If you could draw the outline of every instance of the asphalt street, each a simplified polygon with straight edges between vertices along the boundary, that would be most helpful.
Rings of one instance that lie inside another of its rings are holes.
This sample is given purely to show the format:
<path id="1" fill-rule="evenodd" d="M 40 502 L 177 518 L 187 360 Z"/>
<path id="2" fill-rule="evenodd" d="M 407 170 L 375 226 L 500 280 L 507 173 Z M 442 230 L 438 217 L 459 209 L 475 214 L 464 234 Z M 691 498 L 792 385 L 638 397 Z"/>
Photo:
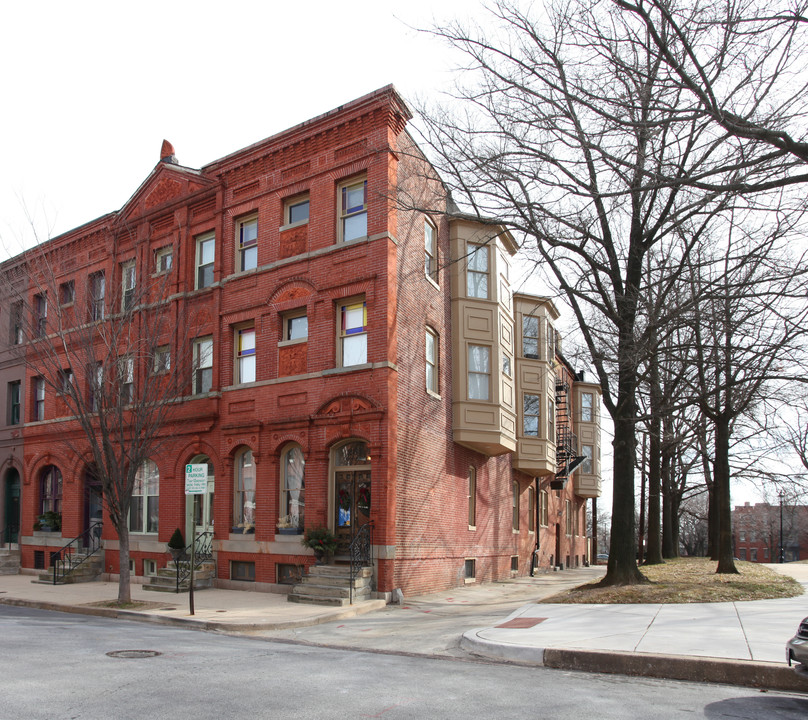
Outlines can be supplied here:
<path id="1" fill-rule="evenodd" d="M 655 718 L 805 718 L 808 714 L 808 698 L 773 692 L 764 693 L 737 687 L 568 672 L 452 658 L 429 658 L 314 647 L 255 637 L 232 637 L 171 627 L 13 607 L 0 607 L 3 662 L 0 674 L 0 720 L 172 718 L 303 718 L 314 720 L 337 717 L 418 718 L 464 718 L 475 716 L 503 718 Z M 116 651 L 151 651 L 155 656 L 115 657 Z"/>

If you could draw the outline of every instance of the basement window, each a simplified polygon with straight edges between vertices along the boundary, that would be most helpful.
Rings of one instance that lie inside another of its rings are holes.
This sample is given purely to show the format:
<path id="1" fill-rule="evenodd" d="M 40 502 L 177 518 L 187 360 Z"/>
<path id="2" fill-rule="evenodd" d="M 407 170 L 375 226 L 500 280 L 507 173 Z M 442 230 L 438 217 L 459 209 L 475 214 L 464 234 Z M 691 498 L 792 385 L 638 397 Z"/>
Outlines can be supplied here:
<path id="1" fill-rule="evenodd" d="M 471 583 L 476 582 L 476 559 L 470 558 L 465 560 L 464 567 L 465 583 Z"/>
<path id="2" fill-rule="evenodd" d="M 255 563 L 246 561 L 231 561 L 231 580 L 238 581 L 255 582 Z"/>

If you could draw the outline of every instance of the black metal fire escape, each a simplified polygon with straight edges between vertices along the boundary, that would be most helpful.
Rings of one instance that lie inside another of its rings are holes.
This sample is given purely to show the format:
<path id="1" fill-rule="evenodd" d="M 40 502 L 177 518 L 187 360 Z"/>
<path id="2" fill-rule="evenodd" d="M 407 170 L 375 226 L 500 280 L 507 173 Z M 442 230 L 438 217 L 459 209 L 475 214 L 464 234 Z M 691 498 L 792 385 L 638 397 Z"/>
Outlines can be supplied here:
<path id="1" fill-rule="evenodd" d="M 552 490 L 561 490 L 565 487 L 570 475 L 584 460 L 583 456 L 578 455 L 577 447 L 578 443 L 576 435 L 572 431 L 572 425 L 570 417 L 570 387 L 568 382 L 557 379 L 555 391 L 556 433 L 556 463 L 557 471 L 554 478 L 549 485 Z"/>

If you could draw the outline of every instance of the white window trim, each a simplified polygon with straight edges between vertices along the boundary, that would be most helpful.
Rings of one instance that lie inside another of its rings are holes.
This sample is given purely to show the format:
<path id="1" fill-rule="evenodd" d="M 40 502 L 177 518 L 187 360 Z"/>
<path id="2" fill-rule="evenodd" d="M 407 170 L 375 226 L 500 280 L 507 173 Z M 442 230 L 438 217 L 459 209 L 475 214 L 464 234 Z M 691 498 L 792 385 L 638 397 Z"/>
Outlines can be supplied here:
<path id="1" fill-rule="evenodd" d="M 238 218 L 235 224 L 235 246 L 236 252 L 235 273 L 251 272 L 257 269 L 259 265 L 258 258 L 258 249 L 259 245 L 258 236 L 258 213 L 251 213 L 251 214 Z M 243 227 L 255 223 L 255 232 L 256 236 L 255 241 L 252 245 L 248 245 L 246 248 L 241 245 Z M 246 268 L 242 268 L 244 255 L 251 248 L 255 248 L 255 267 Z"/>
<path id="2" fill-rule="evenodd" d="M 348 243 L 359 242 L 367 239 L 367 219 L 369 218 L 368 197 L 367 177 L 364 175 L 344 180 L 337 185 L 337 219 L 338 223 L 337 230 L 337 243 Z M 356 237 L 349 240 L 344 240 L 344 222 L 346 218 L 360 216 L 361 212 L 354 213 L 343 215 L 342 210 L 342 203 L 343 189 L 364 183 L 364 210 L 362 211 L 366 216 L 366 231 L 365 235 Z"/>
<path id="3" fill-rule="evenodd" d="M 289 340 L 285 339 L 287 332 L 287 325 L 290 320 L 308 316 L 307 308 L 299 308 L 281 315 L 281 339 L 278 343 L 278 347 L 282 347 L 304 343 L 307 343 L 309 338 L 308 331 L 306 337 L 291 339 Z"/>
<path id="4" fill-rule="evenodd" d="M 440 389 L 440 335 L 432 328 L 427 326 L 425 332 L 425 381 L 427 394 L 437 398 L 441 398 Z M 427 353 L 427 348 L 428 338 L 432 338 L 434 351 L 434 363 L 430 363 Z M 435 387 L 431 388 L 428 382 L 428 377 L 427 366 L 431 366 L 433 370 L 434 383 Z"/>
<path id="5" fill-rule="evenodd" d="M 198 235 L 195 239 L 194 285 L 195 290 L 206 289 L 215 284 L 216 243 L 215 231 L 211 231 Z M 213 261 L 202 266 L 202 245 L 209 240 L 213 242 Z M 209 265 L 212 267 L 212 276 L 211 283 L 206 285 L 200 285 L 200 269 Z"/>
<path id="6" fill-rule="evenodd" d="M 305 192 L 285 199 L 283 203 L 283 223 L 279 229 L 280 232 L 302 226 L 308 224 L 311 216 L 311 202 L 309 192 Z M 290 212 L 290 208 L 306 201 L 309 201 L 309 215 L 306 219 L 294 222 L 289 222 Z"/>

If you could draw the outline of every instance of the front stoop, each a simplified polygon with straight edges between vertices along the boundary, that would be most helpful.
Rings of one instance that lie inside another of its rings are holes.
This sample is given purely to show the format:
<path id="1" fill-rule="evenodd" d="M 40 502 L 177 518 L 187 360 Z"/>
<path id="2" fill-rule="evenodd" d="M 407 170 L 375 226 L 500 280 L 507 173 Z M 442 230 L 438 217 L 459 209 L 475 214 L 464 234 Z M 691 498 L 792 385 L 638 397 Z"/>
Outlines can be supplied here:
<path id="1" fill-rule="evenodd" d="M 92 582 L 96 580 L 102 573 L 104 564 L 103 556 L 99 551 L 96 554 L 88 557 L 74 568 L 69 569 L 64 577 L 56 584 L 61 585 L 66 584 Z M 42 584 L 53 584 L 53 569 L 39 573 L 38 579 L 31 582 Z M 71 556 L 77 559 L 86 557 L 82 555 Z"/>
<path id="2" fill-rule="evenodd" d="M 300 583 L 294 586 L 287 597 L 289 602 L 305 603 L 332 606 L 344 606 L 350 604 L 351 584 L 349 566 L 324 565 L 315 565 L 310 567 L 307 574 Z M 353 601 L 358 602 L 370 599 L 372 588 L 372 577 L 373 571 L 371 567 L 365 567 L 358 570 L 353 582 Z"/>
<path id="3" fill-rule="evenodd" d="M 19 549 L 3 548 L 5 549 L 0 549 L 0 575 L 14 575 L 19 574 L 21 563 L 21 554 Z"/>
<path id="4" fill-rule="evenodd" d="M 176 580 L 177 566 L 176 561 L 170 561 L 165 568 L 159 569 L 157 576 L 150 577 L 148 584 L 144 584 L 143 589 L 148 591 L 172 593 L 177 593 L 177 584 Z M 194 589 L 198 590 L 212 587 L 216 572 L 215 561 L 206 561 L 194 570 Z M 190 576 L 179 585 L 179 592 L 186 592 L 190 590 Z M 187 567 L 189 565 L 188 561 L 180 561 L 180 564 Z"/>

